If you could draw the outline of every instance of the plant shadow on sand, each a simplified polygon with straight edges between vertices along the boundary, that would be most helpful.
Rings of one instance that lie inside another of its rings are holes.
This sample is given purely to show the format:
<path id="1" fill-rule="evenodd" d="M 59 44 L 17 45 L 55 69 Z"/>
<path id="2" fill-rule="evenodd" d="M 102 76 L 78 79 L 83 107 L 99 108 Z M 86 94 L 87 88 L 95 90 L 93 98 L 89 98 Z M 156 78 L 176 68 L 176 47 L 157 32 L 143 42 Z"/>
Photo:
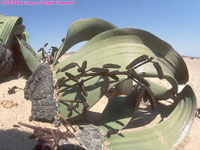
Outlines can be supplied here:
<path id="1" fill-rule="evenodd" d="M 5 76 L 1 76 L 0 80 L 0 84 L 3 83 L 8 82 L 12 80 L 17 79 L 17 77 L 13 75 L 3 75 Z"/>
<path id="2" fill-rule="evenodd" d="M 30 138 L 28 137 L 32 134 L 27 132 L 16 130 L 18 129 L 10 129 L 8 130 L 0 130 L 0 149 L 3 150 L 34 150 L 34 146 L 36 145 L 37 141 L 35 140 L 28 139 Z"/>
<path id="3" fill-rule="evenodd" d="M 134 114 L 132 118 L 128 124 L 126 125 L 124 129 L 138 130 L 139 129 L 151 127 L 165 120 L 171 113 L 174 109 L 176 105 L 171 102 L 163 101 L 159 102 L 157 102 L 157 107 L 155 111 L 152 110 L 150 104 L 142 104 Z M 95 124 L 98 119 L 101 115 L 101 113 L 88 111 L 87 120 L 89 121 L 79 121 L 82 120 L 80 115 L 71 119 L 69 119 L 70 123 L 73 124 L 85 125 L 93 123 Z"/>
<path id="4" fill-rule="evenodd" d="M 175 106 L 174 104 L 167 105 L 160 102 L 158 102 L 157 105 L 157 107 L 155 111 L 152 110 L 150 106 L 144 107 L 140 107 L 135 113 L 133 117 L 126 127 L 126 129 L 135 128 L 135 129 L 137 128 L 139 129 L 145 126 L 148 127 L 155 125 L 165 120 L 171 113 L 174 110 Z"/>

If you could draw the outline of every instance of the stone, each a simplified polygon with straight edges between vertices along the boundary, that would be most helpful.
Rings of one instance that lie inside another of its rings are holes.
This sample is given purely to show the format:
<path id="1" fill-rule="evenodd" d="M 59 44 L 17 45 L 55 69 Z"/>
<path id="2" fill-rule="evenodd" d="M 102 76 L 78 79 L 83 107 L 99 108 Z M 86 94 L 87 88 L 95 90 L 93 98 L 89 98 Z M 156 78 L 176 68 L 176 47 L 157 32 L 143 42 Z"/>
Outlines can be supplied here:
<path id="1" fill-rule="evenodd" d="M 12 53 L 10 50 L 5 48 L 4 46 L 0 44 L 0 76 L 8 73 L 12 70 L 14 61 Z"/>
<path id="2" fill-rule="evenodd" d="M 38 121 L 42 121 L 53 122 L 55 119 L 57 115 L 58 105 L 55 97 L 54 94 L 53 75 L 51 70 L 49 68 L 49 64 L 45 63 L 41 63 L 35 71 L 29 78 L 26 83 L 26 85 L 24 91 L 25 99 L 33 101 L 32 102 L 32 109 L 31 111 L 33 119 Z"/>

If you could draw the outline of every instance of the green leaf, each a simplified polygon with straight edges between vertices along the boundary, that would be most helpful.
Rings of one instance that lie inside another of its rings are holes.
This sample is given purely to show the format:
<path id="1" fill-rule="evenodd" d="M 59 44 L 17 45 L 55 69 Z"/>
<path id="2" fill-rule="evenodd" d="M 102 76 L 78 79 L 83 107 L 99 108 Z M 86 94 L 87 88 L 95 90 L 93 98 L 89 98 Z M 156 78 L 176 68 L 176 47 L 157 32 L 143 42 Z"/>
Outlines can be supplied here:
<path id="1" fill-rule="evenodd" d="M 14 30 L 13 28 L 13 33 L 15 33 L 15 35 L 19 35 L 24 33 L 25 29 L 25 26 L 23 25 L 15 25 Z"/>
<path id="2" fill-rule="evenodd" d="M 133 111 L 133 107 L 136 101 L 136 94 L 138 89 L 138 85 L 128 96 L 117 96 L 111 100 L 110 100 L 102 113 L 100 117 L 97 121 L 97 125 L 101 125 L 103 129 L 107 131 L 111 128 L 112 129 L 117 129 L 119 130 L 125 127 L 128 123 L 132 117 L 134 113 Z"/>
<path id="3" fill-rule="evenodd" d="M 146 55 L 155 59 L 153 60 L 157 62 L 161 65 L 164 74 L 164 78 L 169 81 L 172 86 L 172 91 L 177 94 L 178 85 L 188 81 L 188 71 L 184 61 L 174 50 L 171 46 L 157 37 L 148 32 L 142 30 L 136 29 L 113 29 L 99 34 L 90 40 L 81 48 L 74 54 L 67 59 L 59 63 L 54 67 L 54 71 L 57 71 L 57 69 L 62 68 L 66 65 L 70 63 L 75 62 L 81 65 L 83 61 L 87 60 L 88 64 L 88 68 L 97 67 L 101 67 L 107 63 L 119 64 L 121 66 L 120 71 L 124 71 L 127 65 L 133 60 L 142 55 Z M 88 87 L 88 94 L 87 101 L 91 107 L 101 98 L 100 87 L 103 85 L 102 80 L 98 80 L 98 78 L 94 78 L 94 79 L 87 81 L 85 86 Z M 136 71 L 141 74 L 145 77 L 158 77 L 157 72 L 152 63 L 148 63 L 139 67 Z M 64 99 L 73 99 L 86 100 L 81 96 L 79 88 L 75 87 L 72 90 L 68 90 L 64 93 L 58 94 Z M 60 111 L 63 116 L 67 118 L 68 113 L 66 105 L 62 104 L 60 106 Z M 70 69 L 69 72 L 74 75 L 78 74 L 77 69 Z M 56 75 L 57 80 L 58 79 L 66 75 L 61 72 Z M 120 76 L 120 81 L 124 79 L 127 76 Z M 81 108 L 76 111 L 81 112 L 82 110 L 82 106 Z M 77 112 L 71 116 L 77 115 Z M 69 81 L 69 85 L 73 83 Z M 65 87 L 61 87 L 62 90 Z M 76 95 L 78 91 L 79 95 Z"/>
<path id="4" fill-rule="evenodd" d="M 24 58 L 25 61 L 27 65 L 31 72 L 34 72 L 39 65 L 40 63 L 36 58 L 23 44 L 18 37 L 17 39 L 19 43 L 20 49 Z"/>
<path id="5" fill-rule="evenodd" d="M 146 80 L 149 82 L 150 86 L 149 88 L 150 88 L 154 96 L 157 100 L 165 100 L 170 98 L 174 98 L 176 94 L 178 90 L 176 90 L 176 92 L 175 92 L 173 87 L 170 89 L 167 88 L 155 82 L 153 82 L 149 80 Z M 176 88 L 178 89 L 178 87 Z"/>
<path id="6" fill-rule="evenodd" d="M 197 105 L 195 95 L 192 89 L 189 85 L 187 85 L 178 96 L 179 102 L 173 111 L 168 117 L 167 119 L 160 123 L 152 127 L 132 132 L 125 132 L 121 131 L 121 133 L 122 137 L 117 134 L 113 135 L 110 136 L 112 137 L 105 139 L 110 143 L 107 148 L 114 150 L 122 150 L 120 149 L 127 150 L 160 150 L 160 149 L 164 150 L 168 150 L 172 149 L 179 144 L 184 137 L 190 129 L 195 117 Z"/>
<path id="7" fill-rule="evenodd" d="M 91 107 L 95 104 L 96 104 L 99 99 L 103 96 L 101 93 L 101 88 L 103 85 L 103 79 L 98 77 L 96 77 L 84 83 L 84 85 L 86 88 L 88 95 L 87 97 L 84 97 L 80 90 L 79 86 L 74 86 L 73 88 L 65 90 L 65 91 L 57 95 L 60 97 L 65 100 L 79 100 L 86 101 L 89 105 Z M 64 118 L 68 118 L 73 117 L 79 115 L 82 111 L 83 108 L 81 104 L 75 109 L 77 111 L 72 111 L 72 113 L 73 114 L 69 115 L 70 113 L 67 108 L 67 106 L 70 104 L 66 102 L 60 102 L 59 105 L 59 110 L 61 114 Z M 72 81 L 67 82 L 67 85 L 61 88 L 62 90 L 63 88 L 68 86 L 68 85 L 72 85 L 76 83 Z M 117 83 L 112 80 L 110 86 L 110 87 L 116 84 Z M 59 79 L 59 78 L 60 77 L 56 78 Z M 73 73 L 75 74 L 74 71 Z M 71 71 L 70 73 L 72 73 Z M 84 77 L 83 79 L 85 79 Z"/>
<path id="8" fill-rule="evenodd" d="M 28 43 L 29 43 L 29 35 L 27 31 L 24 31 L 22 35 L 22 39 Z"/>
<path id="9" fill-rule="evenodd" d="M 138 90 L 138 86 L 136 86 L 133 91 L 128 94 L 128 96 L 117 96 L 108 102 L 108 103 L 97 122 L 98 125 L 102 125 L 102 128 L 107 131 L 109 128 L 116 129 L 121 129 L 125 127 L 131 119 L 134 114 L 133 109 L 134 104 L 135 106 L 136 100 L 136 91 Z M 150 86 L 149 88 L 151 89 L 156 100 L 163 100 L 171 98 L 175 100 L 173 101 L 177 101 L 177 99 L 173 90 L 172 89 L 168 89 L 154 82 L 148 80 Z M 123 84 L 123 82 L 121 82 L 122 84 L 119 85 L 125 86 L 127 86 Z"/>
<path id="10" fill-rule="evenodd" d="M 1 24 L 0 25 L 0 39 L 2 40 L 2 44 L 5 45 L 6 48 L 10 49 L 12 46 L 14 39 L 14 35 L 17 34 L 22 34 L 23 32 L 23 26 L 21 26 L 22 22 L 22 18 L 20 17 L 11 16 L 7 16 L 1 15 L 0 18 L 0 22 L 4 22 Z M 21 30 L 16 30 L 17 28 Z"/>
<path id="11" fill-rule="evenodd" d="M 75 22 L 71 24 L 68 30 L 67 35 L 64 42 L 59 49 L 58 53 L 56 55 L 54 65 L 55 65 L 59 58 L 69 49 L 76 44 L 80 42 L 89 40 L 100 33 L 102 33 L 102 32 L 116 28 L 114 25 L 106 21 L 101 19 L 92 18 L 88 18 L 86 19 L 82 19 Z"/>

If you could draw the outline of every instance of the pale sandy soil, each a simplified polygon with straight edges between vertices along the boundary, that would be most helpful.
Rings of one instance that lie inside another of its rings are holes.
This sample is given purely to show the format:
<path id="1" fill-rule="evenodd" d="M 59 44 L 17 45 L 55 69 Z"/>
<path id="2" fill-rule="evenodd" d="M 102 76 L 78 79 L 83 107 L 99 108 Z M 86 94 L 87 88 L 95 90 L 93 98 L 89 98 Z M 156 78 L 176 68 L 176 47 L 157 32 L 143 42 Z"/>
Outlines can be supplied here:
<path id="1" fill-rule="evenodd" d="M 189 72 L 190 77 L 189 78 L 189 83 L 192 87 L 195 93 L 197 101 L 197 106 L 199 109 L 200 105 L 200 78 L 199 73 L 200 59 L 194 58 L 195 59 L 185 58 L 184 59 L 187 65 Z M 200 119 L 197 117 L 196 117 L 191 129 L 188 136 L 188 139 L 185 140 L 185 144 L 184 142 L 182 143 L 183 147 L 178 150 L 199 150 L 200 148 Z"/>
<path id="2" fill-rule="evenodd" d="M 8 95 L 8 88 L 10 87 L 17 86 L 23 89 L 27 80 L 21 78 L 19 79 L 12 79 L 12 78 L 0 84 L 0 150 L 27 150 L 32 149 L 36 142 L 36 141 L 31 140 L 27 137 L 32 134 L 32 130 L 24 127 L 17 128 L 12 126 L 18 123 L 19 121 L 36 125 L 39 125 L 45 127 L 53 127 L 53 125 L 45 123 L 31 122 L 28 121 L 31 114 L 31 102 L 24 99 L 24 95 L 22 90 L 17 90 L 17 94 Z M 200 64 L 200 59 L 196 58 L 193 59 L 184 57 L 184 59 L 188 67 L 190 76 L 189 84 L 193 87 L 197 98 L 198 108 L 200 107 L 200 77 L 198 71 Z M 191 129 L 189 133 L 185 139 L 181 144 L 177 150 L 198 150 L 200 146 L 200 135 L 199 137 L 200 129 L 200 119 L 196 117 Z M 103 102 L 98 104 L 96 108 L 100 108 L 108 102 L 104 97 Z M 145 126 L 143 127 L 149 127 L 148 120 L 146 124 L 141 120 L 137 123 Z M 155 116 L 156 119 L 150 124 L 155 124 L 159 122 L 161 117 Z M 172 110 L 165 110 L 165 115 L 169 113 Z M 139 113 L 135 116 L 143 114 Z M 158 112 L 162 110 L 158 110 Z M 134 127 L 137 128 L 137 126 Z M 96 110 L 99 111 L 101 110 Z"/>

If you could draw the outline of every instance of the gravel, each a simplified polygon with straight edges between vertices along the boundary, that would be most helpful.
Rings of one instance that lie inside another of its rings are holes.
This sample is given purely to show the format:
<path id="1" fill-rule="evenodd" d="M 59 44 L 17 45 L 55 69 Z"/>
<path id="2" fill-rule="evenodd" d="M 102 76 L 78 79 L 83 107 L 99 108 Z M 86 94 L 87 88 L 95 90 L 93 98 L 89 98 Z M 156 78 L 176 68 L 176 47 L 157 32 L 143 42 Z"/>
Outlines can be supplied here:
<path id="1" fill-rule="evenodd" d="M 100 130 L 97 126 L 90 124 L 92 125 L 88 125 L 82 126 L 83 128 L 83 130 L 80 130 L 76 135 L 75 139 L 81 144 L 86 145 L 84 146 L 88 149 L 86 150 L 101 150 L 102 148 L 102 146 L 104 142 L 104 137 Z"/>
<path id="2" fill-rule="evenodd" d="M 59 144 L 60 145 L 62 149 L 60 150 L 69 150 L 67 149 L 74 150 L 101 150 L 103 149 L 104 137 L 103 133 L 101 131 L 98 126 L 92 125 L 94 124 L 90 124 L 88 125 L 81 125 L 81 129 L 75 134 L 75 139 L 72 139 L 72 141 L 68 140 L 70 141 L 61 140 Z"/>

